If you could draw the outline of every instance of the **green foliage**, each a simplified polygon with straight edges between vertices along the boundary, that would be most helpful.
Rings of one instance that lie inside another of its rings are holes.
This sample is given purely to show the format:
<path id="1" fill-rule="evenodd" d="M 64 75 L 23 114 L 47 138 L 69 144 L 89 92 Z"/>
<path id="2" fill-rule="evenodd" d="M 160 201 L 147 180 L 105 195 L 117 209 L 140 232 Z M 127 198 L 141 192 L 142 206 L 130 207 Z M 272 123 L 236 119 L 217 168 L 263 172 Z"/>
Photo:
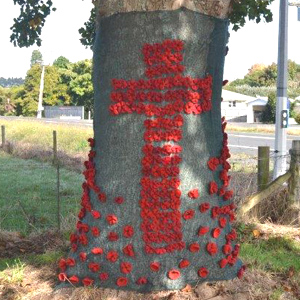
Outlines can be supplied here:
<path id="1" fill-rule="evenodd" d="M 268 101 L 262 115 L 262 122 L 265 123 L 270 123 L 274 124 L 275 123 L 276 115 L 276 95 L 275 93 L 271 93 L 268 97 Z"/>
<path id="2" fill-rule="evenodd" d="M 234 25 L 232 29 L 236 31 L 245 25 L 247 16 L 249 20 L 255 20 L 258 24 L 263 18 L 267 22 L 272 21 L 272 13 L 268 7 L 274 0 L 232 0 L 232 11 L 229 18 L 231 23 Z"/>
<path id="3" fill-rule="evenodd" d="M 31 59 L 31 63 L 30 65 L 31 67 L 36 64 L 42 65 L 43 64 L 43 60 L 42 53 L 38 50 L 34 50 L 32 53 Z"/>
<path id="4" fill-rule="evenodd" d="M 70 65 L 70 61 L 65 57 L 63 56 L 58 57 L 53 63 L 53 67 L 54 66 L 58 68 L 65 69 Z"/>
<path id="5" fill-rule="evenodd" d="M 81 36 L 80 41 L 86 48 L 88 47 L 92 48 L 95 38 L 95 24 L 96 18 L 95 9 L 94 7 L 91 11 L 91 13 L 90 17 L 88 21 L 84 23 L 84 27 L 82 27 L 78 30 Z"/>
<path id="6" fill-rule="evenodd" d="M 36 43 L 39 47 L 41 45 L 41 41 L 40 37 L 42 28 L 44 26 L 46 17 L 54 10 L 52 0 L 47 0 L 46 3 L 42 0 L 13 0 L 15 4 L 20 5 L 20 13 L 19 17 L 14 19 L 14 25 L 10 28 L 12 29 L 11 42 L 13 42 L 15 46 L 24 47 L 30 46 Z M 230 22 L 234 25 L 232 29 L 237 30 L 245 25 L 247 16 L 249 20 L 255 20 L 257 24 L 262 20 L 268 22 L 272 21 L 272 13 L 268 7 L 274 0 L 231 0 L 232 9 L 229 18 Z M 95 35 L 95 17 L 96 19 L 95 9 L 92 9 L 90 17 L 88 21 L 84 23 L 84 27 L 78 29 L 81 36 L 80 42 L 87 47 L 92 47 Z"/>
<path id="7" fill-rule="evenodd" d="M 294 118 L 298 125 L 299 123 L 300 125 L 300 113 L 299 113 L 295 115 Z"/>
<path id="8" fill-rule="evenodd" d="M 55 11 L 55 8 L 52 8 L 52 0 L 42 1 L 44 0 L 13 0 L 14 4 L 18 4 L 20 7 L 20 14 L 18 18 L 14 18 L 14 23 L 11 28 L 12 32 L 10 39 L 14 46 L 24 47 L 28 47 L 36 43 L 39 47 L 41 44 L 41 38 L 40 40 L 41 31 L 45 23 L 45 18 L 52 12 L 50 11 Z"/>

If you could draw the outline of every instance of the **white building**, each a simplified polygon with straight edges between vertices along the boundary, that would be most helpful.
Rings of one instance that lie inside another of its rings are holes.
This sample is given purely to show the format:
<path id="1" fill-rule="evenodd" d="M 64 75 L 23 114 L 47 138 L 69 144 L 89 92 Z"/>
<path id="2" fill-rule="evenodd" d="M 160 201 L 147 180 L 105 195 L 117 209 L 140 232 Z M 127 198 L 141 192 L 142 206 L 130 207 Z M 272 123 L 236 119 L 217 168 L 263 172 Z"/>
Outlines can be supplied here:
<path id="1" fill-rule="evenodd" d="M 223 100 L 221 106 L 222 116 L 225 116 L 227 120 L 238 122 L 243 122 L 252 123 L 261 122 L 261 118 L 263 110 L 264 110 L 268 100 L 268 97 L 259 97 L 261 96 L 253 97 L 249 96 L 230 91 L 222 89 L 222 96 Z"/>

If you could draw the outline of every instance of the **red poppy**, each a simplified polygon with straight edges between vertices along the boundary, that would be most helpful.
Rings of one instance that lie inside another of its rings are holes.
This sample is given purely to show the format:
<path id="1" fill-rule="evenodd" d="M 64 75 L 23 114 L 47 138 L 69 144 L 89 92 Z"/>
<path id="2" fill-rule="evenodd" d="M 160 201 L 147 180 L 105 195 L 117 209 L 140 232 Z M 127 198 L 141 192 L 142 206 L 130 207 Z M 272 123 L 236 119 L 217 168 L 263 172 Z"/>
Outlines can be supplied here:
<path id="1" fill-rule="evenodd" d="M 68 258 L 66 261 L 66 265 L 70 266 L 71 267 L 75 266 L 76 264 L 76 263 L 75 259 L 71 258 Z"/>
<path id="2" fill-rule="evenodd" d="M 100 269 L 100 265 L 97 263 L 91 262 L 88 264 L 89 270 L 90 268 L 92 272 L 98 272 Z"/>
<path id="3" fill-rule="evenodd" d="M 124 237 L 129 238 L 133 236 L 134 234 L 134 230 L 132 226 L 128 225 L 126 226 L 124 226 L 123 231 L 123 233 Z"/>
<path id="4" fill-rule="evenodd" d="M 96 227 L 91 227 L 91 232 L 94 237 L 98 237 L 100 234 L 100 230 Z"/>
<path id="5" fill-rule="evenodd" d="M 205 213 L 208 209 L 209 211 L 210 205 L 209 203 L 202 203 L 199 208 L 200 212 L 203 213 Z"/>
<path id="6" fill-rule="evenodd" d="M 86 261 L 87 258 L 87 254 L 84 252 L 80 252 L 79 257 L 82 262 Z"/>
<path id="7" fill-rule="evenodd" d="M 95 210 L 94 209 L 91 213 L 92 215 L 95 219 L 99 219 L 101 216 L 100 212 Z"/>
<path id="8" fill-rule="evenodd" d="M 150 269 L 154 272 L 158 272 L 160 268 L 160 263 L 158 262 L 152 262 L 150 265 Z"/>
<path id="9" fill-rule="evenodd" d="M 79 278 L 76 276 L 74 275 L 70 277 L 69 280 L 72 284 L 78 284 L 79 282 Z"/>
<path id="10" fill-rule="evenodd" d="M 206 278 L 207 277 L 209 272 L 208 272 L 207 268 L 203 267 L 201 267 L 198 271 L 198 276 L 202 278 Z"/>
<path id="11" fill-rule="evenodd" d="M 213 157 L 207 162 L 209 163 L 207 163 L 210 170 L 215 171 L 220 163 L 218 158 L 214 157 Z"/>
<path id="12" fill-rule="evenodd" d="M 118 240 L 119 238 L 118 234 L 115 232 L 109 232 L 108 236 L 107 237 L 109 241 L 113 242 Z"/>
<path id="13" fill-rule="evenodd" d="M 107 222 L 109 225 L 113 225 L 118 223 L 118 218 L 114 215 L 108 215 L 106 218 Z"/>
<path id="14" fill-rule="evenodd" d="M 119 256 L 117 252 L 115 251 L 109 251 L 107 254 L 106 258 L 108 258 L 106 259 L 114 263 L 115 262 L 118 260 Z"/>
<path id="15" fill-rule="evenodd" d="M 179 263 L 179 268 L 185 268 L 189 266 L 190 264 L 190 262 L 188 260 L 184 259 Z"/>
<path id="16" fill-rule="evenodd" d="M 212 194 L 210 195 L 217 193 L 218 191 L 218 186 L 216 182 L 214 181 L 213 181 L 209 183 L 209 194 Z"/>
<path id="17" fill-rule="evenodd" d="M 230 254 L 231 250 L 232 252 L 232 248 L 229 244 L 225 244 L 222 248 L 223 253 L 226 255 Z"/>
<path id="18" fill-rule="evenodd" d="M 221 232 L 220 228 L 214 228 L 212 231 L 212 237 L 214 238 L 218 238 Z"/>
<path id="19" fill-rule="evenodd" d="M 168 272 L 168 276 L 171 280 L 175 280 L 179 278 L 180 276 L 180 271 L 175 269 L 173 269 Z"/>
<path id="20" fill-rule="evenodd" d="M 184 212 L 182 217 L 184 218 L 182 219 L 188 220 L 193 219 L 195 214 L 195 211 L 193 210 L 188 210 Z"/>
<path id="21" fill-rule="evenodd" d="M 87 277 L 83 279 L 82 282 L 84 286 L 89 286 L 93 284 L 94 282 L 94 280 L 90 278 Z"/>
<path id="22" fill-rule="evenodd" d="M 124 202 L 124 198 L 122 197 L 117 197 L 116 196 L 115 201 L 117 204 L 122 204 Z"/>
<path id="23" fill-rule="evenodd" d="M 218 252 L 218 248 L 216 243 L 210 242 L 211 243 L 207 243 L 206 249 L 209 254 L 213 256 L 214 255 Z"/>
<path id="24" fill-rule="evenodd" d="M 122 262 L 120 266 L 121 272 L 125 274 L 131 273 L 132 269 L 132 264 L 128 262 Z"/>
<path id="25" fill-rule="evenodd" d="M 227 222 L 226 218 L 220 217 L 219 220 L 219 225 L 222 229 L 223 228 L 225 227 Z"/>
<path id="26" fill-rule="evenodd" d="M 106 195 L 103 193 L 99 193 L 98 196 L 99 201 L 102 202 L 106 202 Z"/>
<path id="27" fill-rule="evenodd" d="M 123 248 L 123 253 L 128 256 L 132 257 L 136 256 L 135 255 L 132 244 L 130 244 L 126 246 Z"/>
<path id="28" fill-rule="evenodd" d="M 94 147 L 95 143 L 95 140 L 93 138 L 89 138 L 88 140 L 89 144 L 90 147 Z"/>
<path id="29" fill-rule="evenodd" d="M 91 252 L 91 253 L 95 255 L 99 255 L 103 254 L 103 249 L 98 247 L 96 247 L 92 249 Z"/>
<path id="30" fill-rule="evenodd" d="M 189 248 L 190 252 L 194 252 L 192 253 L 197 252 L 200 250 L 200 245 L 198 243 L 194 243 L 190 245 Z"/>
<path id="31" fill-rule="evenodd" d="M 128 283 L 128 279 L 124 277 L 119 277 L 117 280 L 117 285 L 121 287 L 126 286 Z"/>
<path id="32" fill-rule="evenodd" d="M 78 247 L 78 245 L 76 244 L 72 244 L 71 247 L 72 251 L 75 252 L 77 251 Z"/>
<path id="33" fill-rule="evenodd" d="M 244 264 L 240 269 L 237 274 L 237 275 L 240 280 L 243 276 L 246 269 L 246 267 Z"/>
<path id="34" fill-rule="evenodd" d="M 63 271 L 66 269 L 67 265 L 66 261 L 63 257 L 61 260 L 60 258 L 59 264 L 58 264 L 60 269 Z"/>
<path id="35" fill-rule="evenodd" d="M 77 235 L 73 233 L 70 235 L 70 242 L 72 243 L 76 243 L 78 239 Z"/>
<path id="36" fill-rule="evenodd" d="M 105 281 L 109 279 L 109 274 L 105 272 L 99 274 L 99 278 L 101 281 Z"/>
<path id="37" fill-rule="evenodd" d="M 200 227 L 198 233 L 199 236 L 204 235 L 209 232 L 209 227 Z"/>
<path id="38" fill-rule="evenodd" d="M 64 273 L 59 273 L 58 276 L 59 281 L 66 281 L 67 277 L 68 276 Z"/>
<path id="39" fill-rule="evenodd" d="M 136 283 L 139 285 L 142 285 L 147 284 L 148 281 L 146 277 L 142 277 L 138 279 Z"/>
<path id="40" fill-rule="evenodd" d="M 199 197 L 199 193 L 198 189 L 194 189 L 194 190 L 189 191 L 188 196 L 192 199 L 197 199 Z"/>
<path id="41" fill-rule="evenodd" d="M 228 261 L 228 260 L 224 258 L 225 259 L 221 259 L 219 262 L 220 269 L 221 268 L 223 268 L 227 265 Z"/>
<path id="42" fill-rule="evenodd" d="M 230 191 L 226 191 L 223 197 L 224 200 L 226 201 L 232 198 L 233 196 L 233 192 L 231 189 Z"/>

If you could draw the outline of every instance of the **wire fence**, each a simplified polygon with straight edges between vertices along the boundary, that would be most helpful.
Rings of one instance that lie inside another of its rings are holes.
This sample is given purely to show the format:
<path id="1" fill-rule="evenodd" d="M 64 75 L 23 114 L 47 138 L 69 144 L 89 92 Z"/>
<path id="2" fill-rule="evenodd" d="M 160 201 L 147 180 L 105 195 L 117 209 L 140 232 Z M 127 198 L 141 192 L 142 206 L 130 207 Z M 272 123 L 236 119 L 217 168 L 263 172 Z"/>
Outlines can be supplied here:
<path id="1" fill-rule="evenodd" d="M 0 152 L 0 230 L 27 232 L 48 230 L 52 229 L 57 230 L 71 230 L 76 221 L 80 205 L 81 191 L 81 187 L 83 180 L 83 176 L 78 172 L 66 169 L 57 156 L 57 152 L 54 146 L 54 152 L 52 148 L 55 163 L 51 163 L 52 159 L 46 161 L 28 160 L 21 159 L 13 156 L 8 156 L 4 151 Z M 238 206 L 246 199 L 258 191 L 258 165 L 260 158 L 253 155 L 238 155 L 234 154 L 230 160 L 231 166 L 231 186 L 235 194 L 234 200 Z M 280 158 L 276 152 L 270 152 L 270 166 L 268 183 L 272 183 L 272 174 L 275 161 Z M 287 168 L 289 168 L 290 160 L 290 155 L 286 154 Z"/>

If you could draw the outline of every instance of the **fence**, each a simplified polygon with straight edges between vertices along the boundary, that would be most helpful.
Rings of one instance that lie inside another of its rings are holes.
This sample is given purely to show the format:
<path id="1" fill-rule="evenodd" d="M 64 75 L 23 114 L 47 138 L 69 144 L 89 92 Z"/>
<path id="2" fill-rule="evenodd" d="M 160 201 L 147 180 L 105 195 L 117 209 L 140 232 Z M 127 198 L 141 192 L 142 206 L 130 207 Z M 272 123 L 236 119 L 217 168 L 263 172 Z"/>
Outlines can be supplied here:
<path id="1" fill-rule="evenodd" d="M 53 135 L 52 163 L 32 160 L 25 160 L 14 157 L 5 158 L 5 152 L 0 152 L 0 230 L 19 231 L 24 232 L 37 231 L 49 229 L 65 230 L 72 228 L 76 221 L 80 205 L 81 189 L 83 178 L 80 173 L 73 171 L 67 170 L 57 156 L 57 145 L 58 145 L 56 132 L 54 130 Z M 272 167 L 277 157 L 276 153 L 270 153 L 270 168 L 262 168 L 265 164 L 266 156 L 248 156 L 233 155 L 230 161 L 232 168 L 230 174 L 232 179 L 231 186 L 234 187 L 235 197 L 235 202 L 239 207 L 250 196 L 256 193 L 262 186 L 266 186 L 272 182 Z M 5 128 L 2 126 L 2 145 L 4 149 L 5 142 Z M 288 164 L 291 157 L 287 154 Z M 263 179 L 263 183 L 258 182 Z"/>

